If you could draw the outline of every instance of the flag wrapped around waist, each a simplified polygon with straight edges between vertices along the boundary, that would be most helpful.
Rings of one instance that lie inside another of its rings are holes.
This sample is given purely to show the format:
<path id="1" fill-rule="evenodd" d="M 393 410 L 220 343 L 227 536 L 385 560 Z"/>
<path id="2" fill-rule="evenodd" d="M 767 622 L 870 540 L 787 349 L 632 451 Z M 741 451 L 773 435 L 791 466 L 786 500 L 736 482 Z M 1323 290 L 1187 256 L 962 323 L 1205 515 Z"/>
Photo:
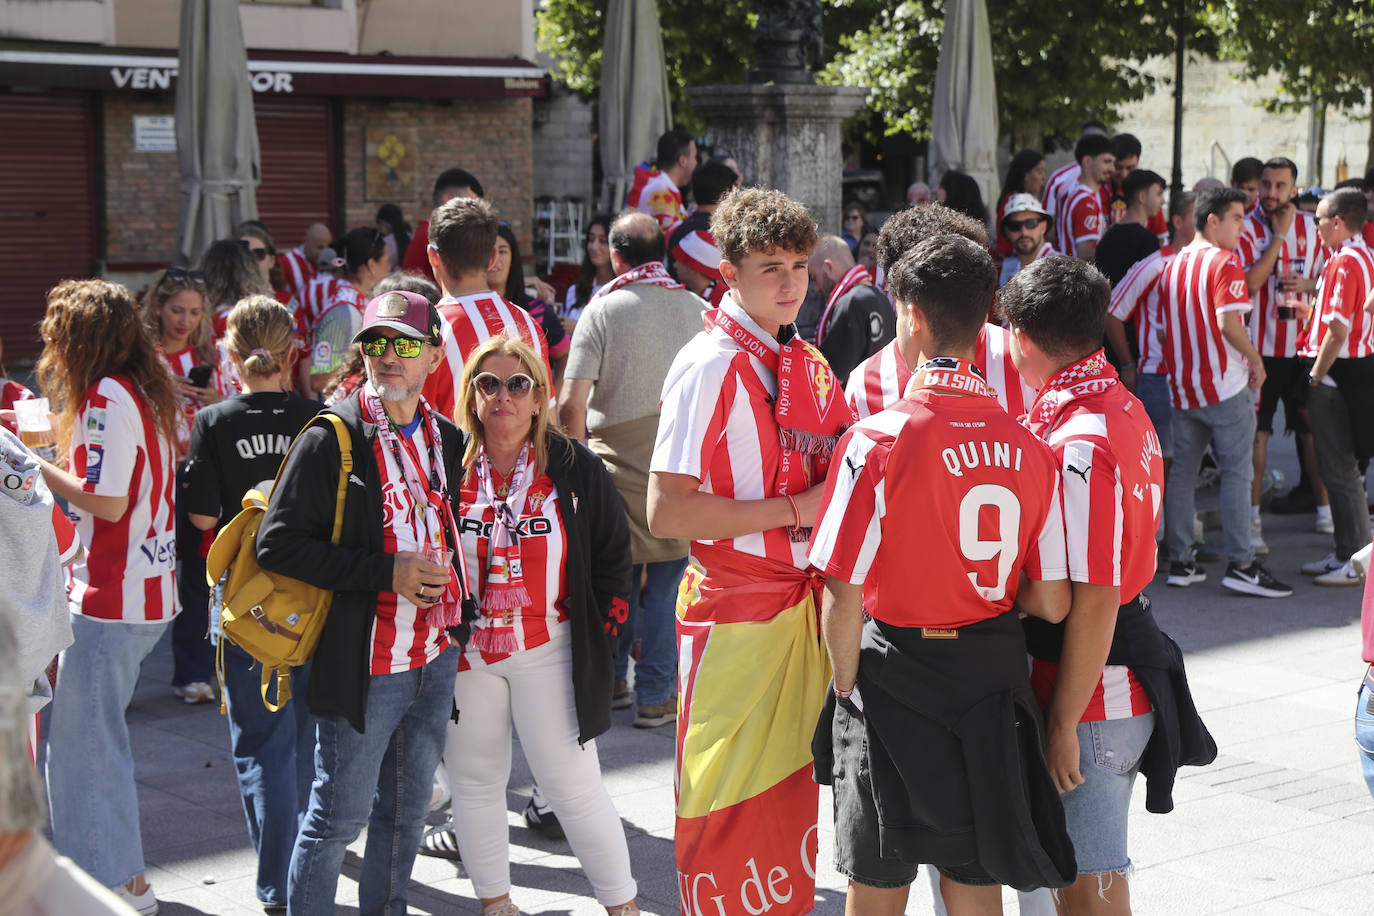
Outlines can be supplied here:
<path id="1" fill-rule="evenodd" d="M 693 544 L 693 556 L 679 589 L 677 630 L 681 663 L 677 759 L 677 810 L 675 848 L 682 912 L 785 915 L 811 912 L 814 903 L 818 788 L 811 776 L 810 743 L 832 673 L 819 633 L 818 580 L 787 565 L 709 545 Z"/>

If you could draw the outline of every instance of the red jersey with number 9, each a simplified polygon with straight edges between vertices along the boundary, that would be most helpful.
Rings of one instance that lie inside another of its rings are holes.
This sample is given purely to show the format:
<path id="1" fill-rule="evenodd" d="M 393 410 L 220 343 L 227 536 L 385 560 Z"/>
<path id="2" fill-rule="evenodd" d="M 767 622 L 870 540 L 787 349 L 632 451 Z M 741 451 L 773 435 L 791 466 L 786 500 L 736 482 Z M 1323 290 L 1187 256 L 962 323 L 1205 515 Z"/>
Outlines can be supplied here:
<path id="1" fill-rule="evenodd" d="M 808 559 L 828 575 L 864 587 L 864 609 L 875 619 L 898 626 L 957 628 L 999 615 L 1012 608 L 1021 571 L 1036 580 L 1064 579 L 1067 569 L 1058 469 L 1048 446 L 1014 420 L 990 397 L 972 397 L 918 390 L 887 410 L 859 422 L 843 436 L 829 472 Z M 913 588 L 913 568 L 920 566 L 919 589 Z"/>

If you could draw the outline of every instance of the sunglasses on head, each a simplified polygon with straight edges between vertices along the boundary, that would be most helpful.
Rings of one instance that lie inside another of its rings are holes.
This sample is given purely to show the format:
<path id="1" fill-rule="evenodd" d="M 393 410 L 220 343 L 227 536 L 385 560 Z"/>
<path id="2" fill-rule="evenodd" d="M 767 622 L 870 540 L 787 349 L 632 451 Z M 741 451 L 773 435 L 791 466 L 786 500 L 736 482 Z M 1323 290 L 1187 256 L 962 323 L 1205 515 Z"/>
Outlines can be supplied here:
<path id="1" fill-rule="evenodd" d="M 1007 221 L 1005 225 L 1009 232 L 1013 232 L 1029 230 L 1035 229 L 1044 221 L 1042 217 L 1030 217 L 1023 220 L 1015 221 Z"/>
<path id="2" fill-rule="evenodd" d="M 239 238 L 238 242 L 241 247 L 252 255 L 256 260 L 261 261 L 265 260 L 274 253 L 270 248 L 266 247 L 256 249 L 252 248 L 250 242 Z"/>
<path id="3" fill-rule="evenodd" d="M 416 358 L 421 354 L 423 345 L 426 341 L 408 336 L 398 336 L 394 338 L 389 338 L 379 335 L 364 337 L 360 342 L 360 347 L 364 355 L 375 358 L 384 357 L 389 343 L 397 356 L 404 359 Z"/>
<path id="4" fill-rule="evenodd" d="M 504 387 L 512 398 L 520 398 L 529 394 L 533 389 L 535 384 L 533 379 L 528 375 L 523 373 L 515 373 L 504 380 L 489 372 L 482 372 L 473 378 L 472 384 L 479 392 L 488 397 L 494 397 Z"/>
<path id="5" fill-rule="evenodd" d="M 204 283 L 206 279 L 205 275 L 202 271 L 188 270 L 176 267 L 165 270 L 164 278 L 176 281 L 185 281 L 199 283 Z"/>

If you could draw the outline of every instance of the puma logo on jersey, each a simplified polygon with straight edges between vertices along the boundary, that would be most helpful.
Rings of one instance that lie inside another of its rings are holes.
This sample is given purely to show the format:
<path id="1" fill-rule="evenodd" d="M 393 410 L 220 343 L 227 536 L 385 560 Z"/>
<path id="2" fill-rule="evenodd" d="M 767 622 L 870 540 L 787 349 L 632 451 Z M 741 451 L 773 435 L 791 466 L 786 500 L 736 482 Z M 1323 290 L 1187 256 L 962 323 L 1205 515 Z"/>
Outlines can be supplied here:
<path id="1" fill-rule="evenodd" d="M 845 458 L 845 463 L 849 468 L 853 477 L 857 478 L 858 473 L 862 470 L 863 464 L 855 465 L 851 457 L 847 456 Z"/>
<path id="2" fill-rule="evenodd" d="M 1090 465 L 1080 469 L 1066 464 L 1065 470 L 1079 475 L 1083 482 L 1086 484 L 1087 480 L 1087 474 L 1090 469 Z"/>

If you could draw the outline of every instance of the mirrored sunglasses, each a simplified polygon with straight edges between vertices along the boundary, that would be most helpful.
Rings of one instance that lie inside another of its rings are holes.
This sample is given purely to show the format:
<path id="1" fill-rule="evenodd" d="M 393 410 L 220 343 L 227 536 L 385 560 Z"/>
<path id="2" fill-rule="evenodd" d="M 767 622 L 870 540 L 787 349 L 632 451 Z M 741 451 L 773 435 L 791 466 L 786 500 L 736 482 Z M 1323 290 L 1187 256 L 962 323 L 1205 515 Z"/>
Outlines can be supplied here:
<path id="1" fill-rule="evenodd" d="M 389 343 L 398 357 L 408 359 L 418 357 L 421 353 L 425 341 L 416 338 L 405 336 L 399 336 L 392 338 L 376 335 L 363 338 L 360 342 L 360 347 L 364 355 L 375 358 L 384 357 Z"/>
<path id="2" fill-rule="evenodd" d="M 503 380 L 490 372 L 482 372 L 473 378 L 472 384 L 479 392 L 488 397 L 494 397 L 504 387 L 512 398 L 521 398 L 529 394 L 534 389 L 534 381 L 529 375 L 522 373 L 516 373 Z"/>

